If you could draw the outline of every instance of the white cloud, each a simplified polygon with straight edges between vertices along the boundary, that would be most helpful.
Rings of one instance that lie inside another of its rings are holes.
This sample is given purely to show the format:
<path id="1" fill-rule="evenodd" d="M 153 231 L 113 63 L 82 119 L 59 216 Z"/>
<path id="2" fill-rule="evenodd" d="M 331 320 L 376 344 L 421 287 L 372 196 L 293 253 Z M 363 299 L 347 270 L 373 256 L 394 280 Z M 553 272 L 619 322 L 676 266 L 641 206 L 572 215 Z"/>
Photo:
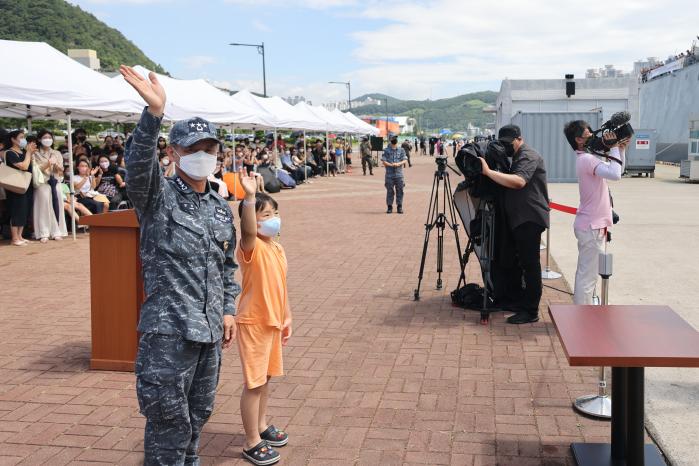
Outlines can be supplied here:
<path id="1" fill-rule="evenodd" d="M 286 0 L 288 1 L 280 0 L 224 0 L 225 3 L 243 6 L 272 6 L 301 8 L 322 9 L 328 9 L 340 7 L 356 6 L 361 3 L 357 0 Z"/>
<path id="2" fill-rule="evenodd" d="M 215 57 L 204 55 L 194 55 L 192 56 L 184 57 L 179 60 L 184 63 L 187 68 L 194 69 L 199 69 L 217 62 L 217 60 Z"/>
<path id="3" fill-rule="evenodd" d="M 271 28 L 262 22 L 256 19 L 254 19 L 251 24 L 257 30 L 263 32 L 270 32 Z"/>
<path id="4" fill-rule="evenodd" d="M 430 89 L 454 83 L 497 81 L 503 78 L 557 78 L 571 72 L 583 77 L 586 69 L 612 63 L 627 71 L 635 59 L 654 55 L 664 58 L 687 48 L 697 28 L 680 13 L 695 10 L 694 2 L 678 1 L 659 3 L 647 0 L 628 1 L 609 9 L 609 2 L 593 0 L 567 8 L 563 4 L 546 0 L 483 2 L 465 2 L 458 0 L 442 0 L 427 2 L 389 0 L 389 4 L 382 8 L 366 7 L 359 13 L 368 19 L 386 22 L 377 29 L 355 31 L 350 35 L 358 44 L 352 55 L 363 65 L 349 76 L 358 87 L 407 97 L 426 98 Z"/>

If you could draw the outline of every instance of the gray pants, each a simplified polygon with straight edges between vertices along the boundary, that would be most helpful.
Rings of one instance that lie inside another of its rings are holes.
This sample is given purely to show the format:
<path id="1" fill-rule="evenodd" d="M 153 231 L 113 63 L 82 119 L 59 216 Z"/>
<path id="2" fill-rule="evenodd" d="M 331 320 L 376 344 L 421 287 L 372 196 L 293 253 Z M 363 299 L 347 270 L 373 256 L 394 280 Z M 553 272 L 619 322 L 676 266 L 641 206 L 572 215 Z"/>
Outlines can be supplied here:
<path id="1" fill-rule="evenodd" d="M 387 190 L 386 200 L 387 206 L 392 206 L 394 199 L 394 191 L 395 193 L 396 203 L 398 206 L 402 206 L 403 202 L 405 181 L 402 174 L 398 175 L 386 174 L 385 179 L 385 186 Z"/>
<path id="2" fill-rule="evenodd" d="M 141 335 L 135 367 L 137 396 L 141 413 L 146 417 L 144 440 L 145 465 L 199 465 L 198 449 L 201 430 L 212 413 L 221 360 L 221 342 L 211 343 L 199 343 L 186 340 L 178 336 L 146 333 Z"/>

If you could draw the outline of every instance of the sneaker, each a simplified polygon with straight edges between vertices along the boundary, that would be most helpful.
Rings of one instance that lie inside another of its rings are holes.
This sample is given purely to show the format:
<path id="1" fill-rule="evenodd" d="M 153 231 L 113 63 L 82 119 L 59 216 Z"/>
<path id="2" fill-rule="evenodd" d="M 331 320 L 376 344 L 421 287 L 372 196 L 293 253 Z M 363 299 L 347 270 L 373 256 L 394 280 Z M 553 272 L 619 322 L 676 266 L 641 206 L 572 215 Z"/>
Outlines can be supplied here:
<path id="1" fill-rule="evenodd" d="M 528 312 L 519 312 L 507 318 L 507 323 L 512 324 L 520 324 L 533 323 L 539 320 L 538 314 L 532 314 Z"/>
<path id="2" fill-rule="evenodd" d="M 392 206 L 388 206 L 387 209 L 386 213 L 389 214 L 390 214 L 394 211 L 393 210 Z"/>
<path id="3" fill-rule="evenodd" d="M 280 460 L 280 455 L 277 451 L 270 447 L 266 441 L 264 439 L 254 447 L 248 450 L 243 450 L 242 455 L 243 457 L 255 465 L 260 466 L 264 466 L 274 464 Z"/>
<path id="4" fill-rule="evenodd" d="M 280 447 L 286 445 L 288 442 L 288 434 L 272 425 L 270 425 L 265 431 L 260 434 L 260 437 L 273 447 Z"/>

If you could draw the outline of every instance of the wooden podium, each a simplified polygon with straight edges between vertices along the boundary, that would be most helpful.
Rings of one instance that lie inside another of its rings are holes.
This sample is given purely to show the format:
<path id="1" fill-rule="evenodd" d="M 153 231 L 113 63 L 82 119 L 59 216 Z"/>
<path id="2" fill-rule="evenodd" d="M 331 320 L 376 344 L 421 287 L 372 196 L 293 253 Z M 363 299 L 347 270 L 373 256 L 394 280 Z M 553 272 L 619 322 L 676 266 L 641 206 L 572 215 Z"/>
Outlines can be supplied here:
<path id="1" fill-rule="evenodd" d="M 90 226 L 90 276 L 91 298 L 91 331 L 92 349 L 90 363 L 90 369 L 120 371 L 133 371 L 138 343 L 137 325 L 144 293 L 143 289 L 139 251 L 139 224 L 134 210 L 123 210 L 103 214 L 81 217 L 80 224 Z"/>

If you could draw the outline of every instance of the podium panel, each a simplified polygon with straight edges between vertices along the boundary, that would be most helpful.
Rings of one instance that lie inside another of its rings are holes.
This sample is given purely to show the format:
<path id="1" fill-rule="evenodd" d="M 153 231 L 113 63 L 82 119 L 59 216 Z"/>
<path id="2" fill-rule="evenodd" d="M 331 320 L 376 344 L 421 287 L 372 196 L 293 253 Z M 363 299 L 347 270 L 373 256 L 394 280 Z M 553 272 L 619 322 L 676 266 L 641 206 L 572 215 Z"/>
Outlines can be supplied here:
<path id="1" fill-rule="evenodd" d="M 139 225 L 134 210 L 124 210 L 80 218 L 80 225 L 90 225 L 90 277 L 91 299 L 91 351 L 90 368 L 100 370 L 125 371 L 133 371 L 138 343 L 137 325 L 143 297 L 143 289 L 139 251 Z"/>

